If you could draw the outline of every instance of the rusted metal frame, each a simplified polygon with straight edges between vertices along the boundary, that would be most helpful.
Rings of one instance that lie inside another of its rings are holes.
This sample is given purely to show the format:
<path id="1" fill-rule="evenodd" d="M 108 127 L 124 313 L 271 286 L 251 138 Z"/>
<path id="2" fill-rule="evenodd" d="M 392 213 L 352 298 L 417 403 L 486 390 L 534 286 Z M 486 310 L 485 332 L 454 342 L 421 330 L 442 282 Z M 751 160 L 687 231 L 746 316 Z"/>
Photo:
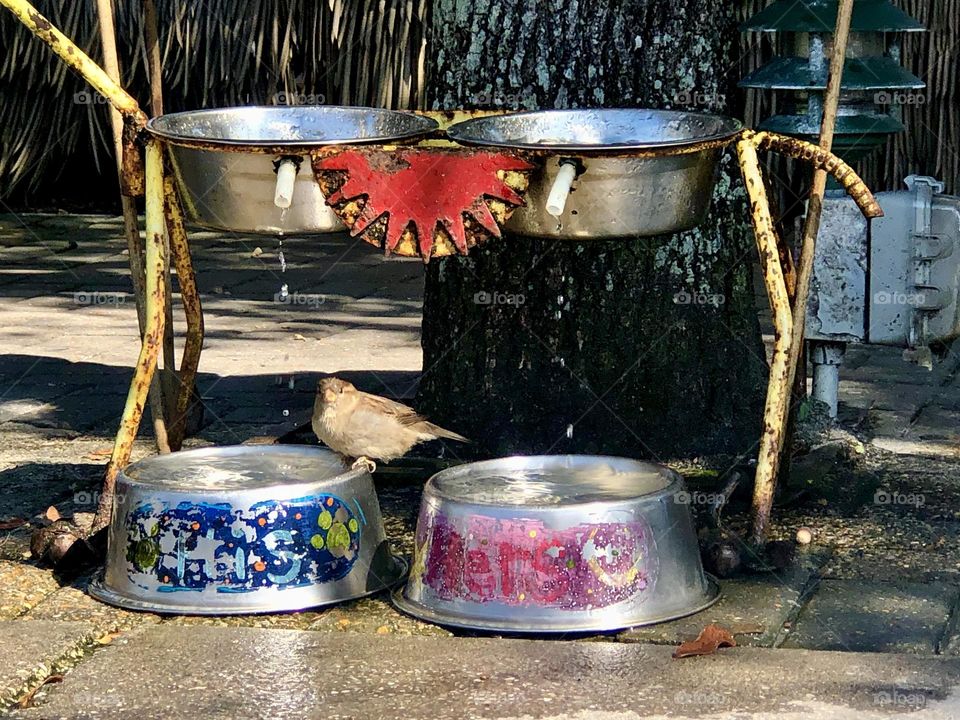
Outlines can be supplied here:
<path id="1" fill-rule="evenodd" d="M 741 137 L 751 141 L 758 149 L 775 151 L 793 158 L 802 160 L 812 165 L 814 169 L 832 175 L 844 188 L 868 219 L 882 216 L 883 212 L 869 188 L 849 165 L 832 153 L 813 144 L 799 139 L 763 131 L 744 130 Z"/>
<path id="2" fill-rule="evenodd" d="M 36 36 L 48 45 L 66 64 L 75 70 L 82 76 L 122 114 L 133 122 L 135 126 L 142 128 L 147 123 L 147 118 L 140 108 L 136 100 L 122 89 L 104 70 L 52 24 L 29 3 L 24 0 L 0 0 L 0 4 L 6 7 Z"/>
<path id="3" fill-rule="evenodd" d="M 757 155 L 757 148 L 749 139 L 743 138 L 736 145 L 741 169 L 750 202 L 751 217 L 775 328 L 774 350 L 771 361 L 754 489 L 752 541 L 758 545 L 763 542 L 769 525 L 790 397 L 789 351 L 795 329 L 785 275 L 781 261 L 776 230 L 771 216 L 765 187 Z"/>
<path id="4" fill-rule="evenodd" d="M 113 507 L 116 479 L 120 470 L 128 464 L 141 419 L 151 381 L 154 376 L 161 347 L 165 314 L 165 289 L 166 277 L 164 273 L 165 255 L 164 236 L 165 232 L 162 149 L 158 141 L 147 140 L 145 170 L 146 235 L 145 270 L 145 301 L 146 319 L 141 348 L 111 456 L 106 471 L 92 531 L 96 532 L 109 524 Z"/>
<path id="5" fill-rule="evenodd" d="M 163 180 L 165 218 L 172 258 L 177 274 L 187 327 L 186 334 L 179 372 L 179 384 L 173 416 L 170 426 L 170 445 L 173 450 L 179 450 L 185 437 L 187 412 L 193 395 L 204 336 L 204 324 L 200 294 L 197 287 L 182 210 L 172 177 L 168 173 Z"/>

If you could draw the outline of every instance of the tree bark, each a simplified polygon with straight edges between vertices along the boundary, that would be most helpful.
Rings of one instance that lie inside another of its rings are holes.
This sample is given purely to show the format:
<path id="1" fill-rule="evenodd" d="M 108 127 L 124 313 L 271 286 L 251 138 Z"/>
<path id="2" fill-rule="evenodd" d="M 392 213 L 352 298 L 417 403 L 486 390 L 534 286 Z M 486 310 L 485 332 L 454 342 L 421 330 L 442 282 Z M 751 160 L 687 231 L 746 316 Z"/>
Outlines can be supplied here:
<path id="1" fill-rule="evenodd" d="M 726 153 L 709 220 L 695 230 L 674 235 L 618 241 L 560 241 L 506 236 L 462 256 L 431 262 L 427 270 L 423 327 L 424 368 L 418 406 L 435 421 L 469 436 L 476 442 L 468 452 L 477 455 L 578 452 L 667 459 L 713 454 L 754 453 L 759 435 L 766 366 L 756 315 L 750 269 L 755 257 L 743 190 L 733 155 Z M 738 39 L 735 4 L 703 0 L 623 0 L 586 3 L 575 0 L 435 0 L 432 24 L 432 70 L 428 86 L 434 108 L 503 107 L 510 109 L 638 106 L 729 113 L 734 100 Z M 518 296 L 513 304 L 480 304 L 474 297 L 483 292 Z"/>

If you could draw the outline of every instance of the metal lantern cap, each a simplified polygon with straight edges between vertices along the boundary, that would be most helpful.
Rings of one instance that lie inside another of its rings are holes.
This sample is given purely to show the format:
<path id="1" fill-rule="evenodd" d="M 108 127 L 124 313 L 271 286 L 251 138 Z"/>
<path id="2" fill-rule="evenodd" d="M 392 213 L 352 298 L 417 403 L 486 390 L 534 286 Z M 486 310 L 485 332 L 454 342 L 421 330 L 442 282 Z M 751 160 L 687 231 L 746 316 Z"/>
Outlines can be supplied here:
<path id="1" fill-rule="evenodd" d="M 779 0 L 758 13 L 741 25 L 741 30 L 749 32 L 789 32 L 832 33 L 835 27 L 839 4 L 838 0 Z M 888 0 L 858 0 L 854 6 L 851 27 L 852 32 L 921 32 L 926 30 L 923 25 L 895 6 Z"/>

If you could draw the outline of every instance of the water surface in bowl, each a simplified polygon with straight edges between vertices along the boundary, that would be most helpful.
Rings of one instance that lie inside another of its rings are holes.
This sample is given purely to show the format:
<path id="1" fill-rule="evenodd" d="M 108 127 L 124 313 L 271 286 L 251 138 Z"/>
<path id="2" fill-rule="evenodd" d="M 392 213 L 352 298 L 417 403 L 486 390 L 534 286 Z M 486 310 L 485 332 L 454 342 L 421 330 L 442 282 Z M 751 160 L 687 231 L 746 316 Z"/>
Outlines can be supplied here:
<path id="1" fill-rule="evenodd" d="M 636 109 L 582 109 L 542 111 L 485 117 L 466 121 L 453 126 L 448 131 L 449 135 L 459 141 L 484 145 L 502 145 L 507 147 L 608 148 L 636 146 L 664 146 L 687 143 L 717 137 L 730 136 L 740 128 L 739 122 L 724 117 L 697 113 Z"/>
<path id="2" fill-rule="evenodd" d="M 438 493 L 448 498 L 464 502 L 494 505 L 564 506 L 593 502 L 614 502 L 634 499 L 666 489 L 675 478 L 664 468 L 650 464 L 618 459 L 555 456 L 549 460 L 513 458 L 504 461 L 481 462 L 439 473 L 431 482 Z"/>
<path id="3" fill-rule="evenodd" d="M 148 126 L 155 134 L 174 139 L 193 139 L 218 142 L 253 144 L 335 144 L 347 142 L 386 141 L 405 138 L 429 132 L 436 127 L 436 121 L 410 113 L 366 108 L 329 106 L 310 106 L 272 107 L 248 106 L 173 113 L 156 117 L 150 121 Z"/>
<path id="4" fill-rule="evenodd" d="M 176 453 L 148 459 L 129 466 L 123 473 L 137 483 L 168 489 L 216 491 L 244 490 L 281 485 L 314 482 L 344 474 L 347 470 L 336 454 L 317 448 L 261 448 L 246 447 L 240 448 L 199 450 Z"/>

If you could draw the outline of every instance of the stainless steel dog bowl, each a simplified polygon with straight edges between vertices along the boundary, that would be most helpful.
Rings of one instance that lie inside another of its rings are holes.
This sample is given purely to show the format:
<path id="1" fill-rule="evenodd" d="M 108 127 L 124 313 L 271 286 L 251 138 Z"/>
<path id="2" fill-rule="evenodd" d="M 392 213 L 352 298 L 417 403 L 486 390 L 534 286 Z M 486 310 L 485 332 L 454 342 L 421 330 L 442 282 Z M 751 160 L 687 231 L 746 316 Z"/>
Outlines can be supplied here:
<path id="1" fill-rule="evenodd" d="M 669 620 L 700 611 L 719 599 L 718 585 L 704 573 L 682 478 L 665 467 L 622 458 L 591 456 L 540 456 L 511 458 L 472 463 L 442 471 L 427 481 L 417 526 L 415 559 L 405 588 L 392 595 L 398 608 L 421 619 L 445 625 L 493 631 L 539 633 L 605 631 Z"/>
<path id="2" fill-rule="evenodd" d="M 639 109 L 586 109 L 542 111 L 484 117 L 465 121 L 448 128 L 448 136 L 459 143 L 534 152 L 543 155 L 543 163 L 531 178 L 525 206 L 517 209 L 504 227 L 516 233 L 533 236 L 574 239 L 622 238 L 654 235 L 693 228 L 703 222 L 710 207 L 715 183 L 717 163 L 723 146 L 743 128 L 736 119 L 696 113 Z M 568 199 L 559 218 L 547 213 L 547 200 L 563 165 L 569 163 L 577 170 Z"/>
<path id="3" fill-rule="evenodd" d="M 311 150 L 329 145 L 391 143 L 415 140 L 432 132 L 438 126 L 434 120 L 410 113 L 370 108 L 325 106 L 269 107 L 250 106 L 175 113 L 150 119 L 147 129 L 166 143 L 187 218 L 191 223 L 215 229 L 248 233 L 279 234 L 341 231 L 346 229 L 326 203 L 314 178 L 308 155 Z M 274 204 L 278 163 L 287 157 L 299 163 L 291 206 L 284 211 Z"/>
<path id="4" fill-rule="evenodd" d="M 91 584 L 90 593 L 99 600 L 129 609 L 182 614 L 236 614 L 294 610 L 329 604 L 373 593 L 398 582 L 405 571 L 405 564 L 391 555 L 371 477 L 365 471 L 347 469 L 336 455 L 324 449 L 293 446 L 240 446 L 186 451 L 148 459 L 128 466 L 118 478 L 104 577 Z"/>

